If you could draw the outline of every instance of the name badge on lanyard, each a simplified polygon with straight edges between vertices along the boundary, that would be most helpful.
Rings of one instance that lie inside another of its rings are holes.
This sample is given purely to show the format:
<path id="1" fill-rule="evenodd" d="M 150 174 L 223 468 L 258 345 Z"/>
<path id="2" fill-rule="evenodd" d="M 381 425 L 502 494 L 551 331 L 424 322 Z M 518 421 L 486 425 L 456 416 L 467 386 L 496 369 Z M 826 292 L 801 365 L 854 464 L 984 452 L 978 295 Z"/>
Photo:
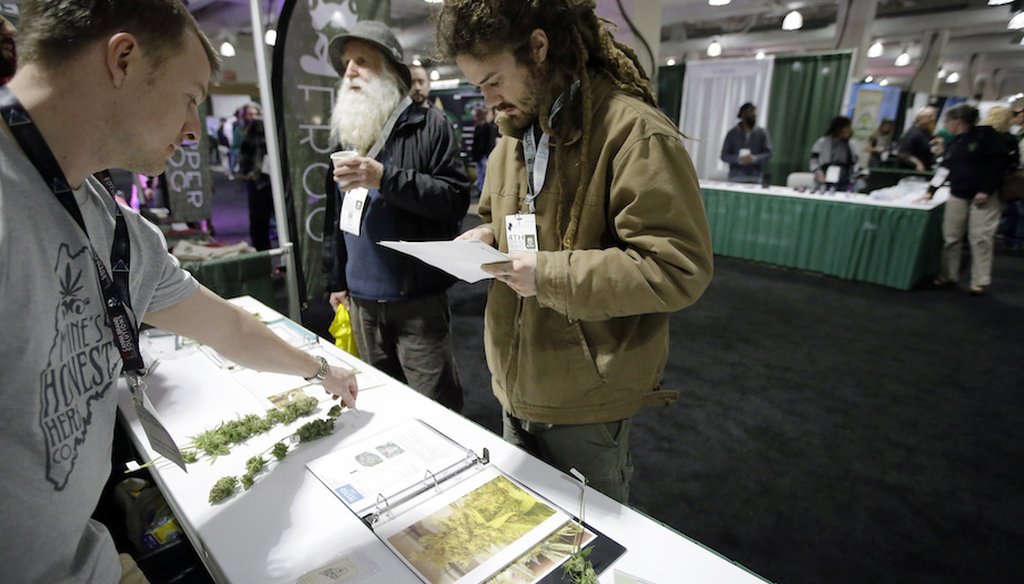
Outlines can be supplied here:
<path id="1" fill-rule="evenodd" d="M 356 188 L 347 192 L 343 201 L 340 217 L 340 226 L 341 230 L 358 237 L 360 233 L 361 219 L 366 203 L 368 192 L 367 188 Z"/>
<path id="2" fill-rule="evenodd" d="M 538 246 L 536 224 L 536 214 L 528 213 L 530 214 L 518 214 L 506 216 L 505 220 L 507 248 L 509 252 L 538 252 Z"/>

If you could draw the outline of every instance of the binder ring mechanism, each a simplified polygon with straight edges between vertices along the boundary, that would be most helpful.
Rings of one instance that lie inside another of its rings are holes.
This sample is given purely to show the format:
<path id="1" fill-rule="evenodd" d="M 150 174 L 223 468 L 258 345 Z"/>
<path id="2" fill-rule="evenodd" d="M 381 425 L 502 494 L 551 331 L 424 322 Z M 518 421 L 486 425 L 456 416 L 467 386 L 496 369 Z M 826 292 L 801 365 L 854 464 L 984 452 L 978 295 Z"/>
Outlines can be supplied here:
<path id="1" fill-rule="evenodd" d="M 374 511 L 362 517 L 363 521 L 371 528 L 383 519 L 389 518 L 397 507 L 430 490 L 440 490 L 443 483 L 467 470 L 489 464 L 490 460 L 488 448 L 482 448 L 482 454 L 478 455 L 471 450 L 467 450 L 464 459 L 436 473 L 426 469 L 424 479 L 419 483 L 392 495 L 390 499 L 381 493 L 378 494 Z"/>

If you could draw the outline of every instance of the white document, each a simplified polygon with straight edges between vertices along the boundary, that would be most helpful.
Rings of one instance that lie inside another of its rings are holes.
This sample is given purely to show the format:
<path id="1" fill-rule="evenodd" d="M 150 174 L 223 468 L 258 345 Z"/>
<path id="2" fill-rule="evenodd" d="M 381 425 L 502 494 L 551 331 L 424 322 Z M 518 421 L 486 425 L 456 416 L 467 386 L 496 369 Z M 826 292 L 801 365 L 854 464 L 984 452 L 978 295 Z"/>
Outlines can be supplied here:
<path id="1" fill-rule="evenodd" d="M 307 468 L 352 510 L 360 517 L 377 507 L 379 495 L 387 498 L 407 488 L 430 480 L 431 475 L 439 477 L 448 469 L 467 460 L 467 450 L 424 424 L 415 420 L 342 448 L 308 463 Z"/>
<path id="2" fill-rule="evenodd" d="M 399 241 L 380 241 L 379 245 L 410 255 L 432 266 L 442 270 L 468 283 L 474 283 L 492 276 L 482 270 L 480 266 L 484 264 L 511 261 L 508 256 L 496 249 L 478 240 L 454 240 L 446 241 L 411 242 Z"/>

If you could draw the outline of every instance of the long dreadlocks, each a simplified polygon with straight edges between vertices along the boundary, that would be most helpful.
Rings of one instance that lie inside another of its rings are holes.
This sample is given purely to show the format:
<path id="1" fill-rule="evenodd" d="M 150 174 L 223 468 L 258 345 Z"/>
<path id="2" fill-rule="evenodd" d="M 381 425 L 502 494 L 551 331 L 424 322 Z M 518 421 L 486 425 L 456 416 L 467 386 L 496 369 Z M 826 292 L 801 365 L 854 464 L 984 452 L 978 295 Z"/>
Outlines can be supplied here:
<path id="1" fill-rule="evenodd" d="M 442 57 L 448 60 L 464 55 L 480 58 L 510 50 L 519 64 L 536 67 L 530 52 L 529 39 L 533 30 L 542 29 L 549 39 L 548 56 L 541 69 L 543 87 L 564 89 L 578 79 L 580 86 L 576 102 L 567 106 L 567 115 L 573 115 L 581 128 L 581 171 L 589 169 L 589 141 L 594 113 L 593 92 L 590 73 L 602 73 L 616 89 L 657 107 L 651 83 L 631 48 L 614 40 L 611 28 L 615 24 L 596 16 L 594 0 L 446 0 L 437 17 L 437 41 Z M 557 224 L 564 235 L 561 239 L 565 247 L 571 246 L 576 236 L 579 220 L 585 201 L 585 180 L 580 180 L 574 191 L 574 196 L 558 205 Z M 545 95 L 539 102 L 538 121 L 543 131 L 554 138 L 556 146 L 563 146 L 566 138 L 549 126 L 549 115 L 555 95 Z M 561 156 L 555 155 L 555 174 L 562 180 L 567 180 L 560 166 Z M 565 207 L 571 204 L 569 224 L 564 224 Z M 572 188 L 563 188 L 564 192 L 573 192 Z"/>

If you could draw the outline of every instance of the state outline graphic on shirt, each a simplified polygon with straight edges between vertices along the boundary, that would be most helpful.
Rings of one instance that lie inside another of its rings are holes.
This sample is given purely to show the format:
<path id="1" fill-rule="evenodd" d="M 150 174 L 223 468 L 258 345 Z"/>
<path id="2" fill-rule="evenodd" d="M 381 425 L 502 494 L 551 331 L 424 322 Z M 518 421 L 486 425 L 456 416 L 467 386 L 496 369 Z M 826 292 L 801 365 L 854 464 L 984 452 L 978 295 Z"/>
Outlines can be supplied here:
<path id="1" fill-rule="evenodd" d="M 58 249 L 54 278 L 59 290 L 59 302 L 55 308 L 54 337 L 45 368 L 40 372 L 39 390 L 40 400 L 39 423 L 44 437 L 46 454 L 46 478 L 58 492 L 64 489 L 74 469 L 80 446 L 85 442 L 92 419 L 92 402 L 103 398 L 116 380 L 115 370 L 120 360 L 114 349 L 113 338 L 107 325 L 102 302 L 91 302 L 96 296 L 86 292 L 88 286 L 99 286 L 94 270 L 87 267 L 94 262 L 87 246 L 83 246 L 76 252 L 71 252 L 69 244 L 63 242 Z"/>

